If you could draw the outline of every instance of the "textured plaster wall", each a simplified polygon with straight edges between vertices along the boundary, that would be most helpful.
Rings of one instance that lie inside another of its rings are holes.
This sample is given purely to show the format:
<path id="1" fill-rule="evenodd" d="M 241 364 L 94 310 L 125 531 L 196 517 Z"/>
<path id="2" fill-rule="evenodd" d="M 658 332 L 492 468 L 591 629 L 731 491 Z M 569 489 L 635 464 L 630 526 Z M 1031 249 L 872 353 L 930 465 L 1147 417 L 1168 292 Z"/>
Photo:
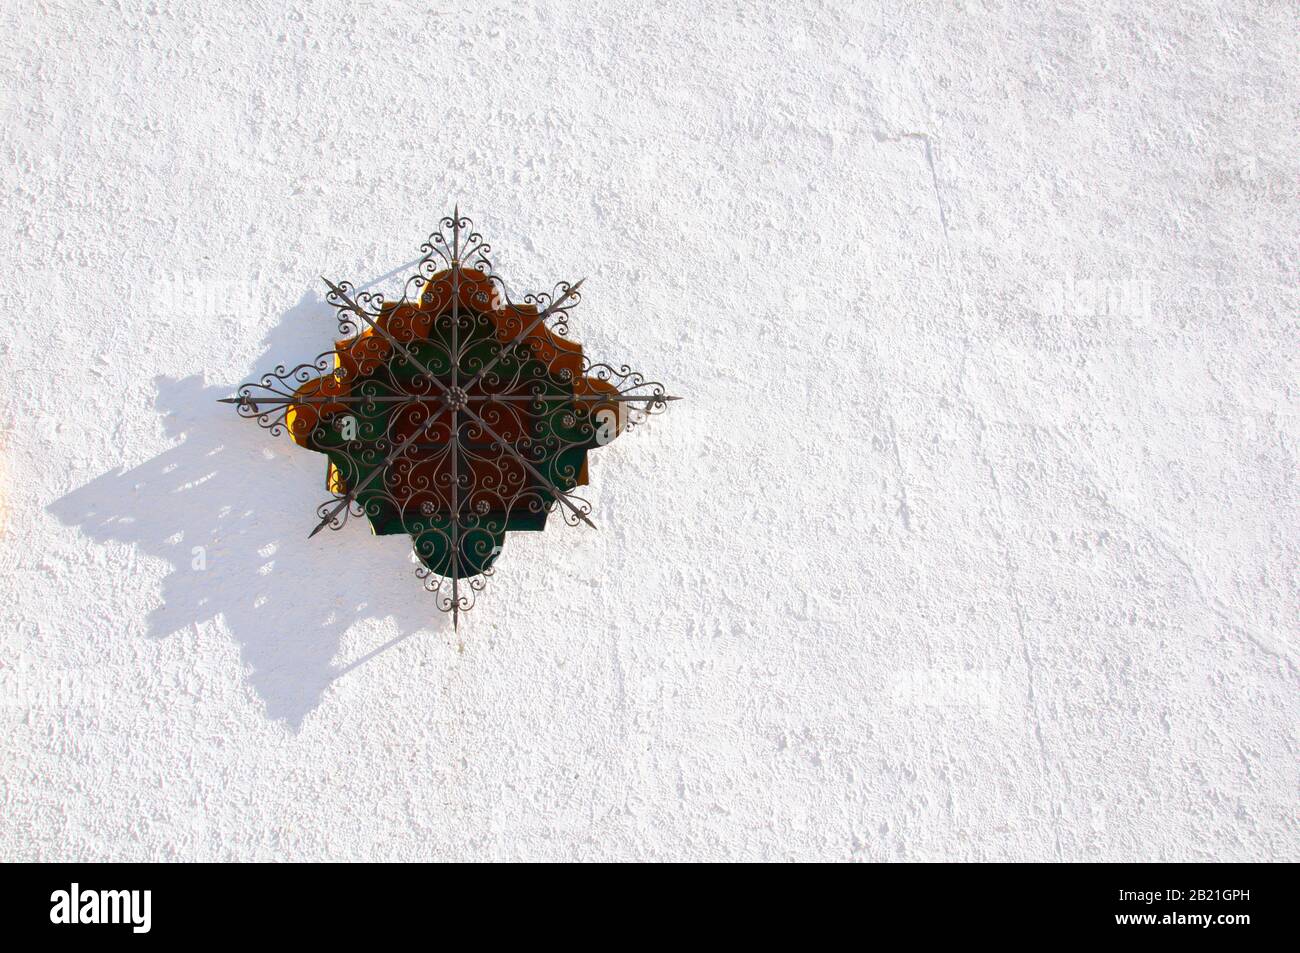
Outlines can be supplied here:
<path id="1" fill-rule="evenodd" d="M 3 2 L 2 403 L 0 854 L 4 859 L 1297 859 L 1297 748 L 1297 8 L 1287 3 L 522 4 Z M 595 531 L 563 527 L 509 540 L 495 579 L 457 635 L 420 587 L 400 537 L 373 538 L 361 524 L 306 540 L 324 491 L 321 459 L 265 434 L 213 401 L 256 373 L 319 353 L 334 328 L 318 274 L 389 288 L 454 200 L 488 236 L 504 273 L 526 288 L 589 275 L 571 332 L 593 353 L 646 369 L 688 400 L 592 458 Z"/>

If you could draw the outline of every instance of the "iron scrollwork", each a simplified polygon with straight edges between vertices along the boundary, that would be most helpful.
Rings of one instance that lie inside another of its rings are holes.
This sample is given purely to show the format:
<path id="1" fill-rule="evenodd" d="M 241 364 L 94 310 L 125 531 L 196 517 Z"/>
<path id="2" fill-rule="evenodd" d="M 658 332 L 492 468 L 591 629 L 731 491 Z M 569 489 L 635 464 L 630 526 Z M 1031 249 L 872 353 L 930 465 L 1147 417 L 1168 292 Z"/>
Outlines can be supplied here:
<path id="1" fill-rule="evenodd" d="M 316 508 L 319 521 L 310 535 L 365 517 L 376 534 L 405 533 L 412 537 L 419 578 L 457 625 L 491 575 L 509 531 L 540 531 L 556 509 L 569 525 L 590 524 L 591 504 L 577 490 L 587 484 L 587 453 L 666 409 L 665 387 L 624 365 L 592 362 L 567 335 L 571 310 L 580 302 L 582 281 L 558 283 L 552 291 L 515 295 L 490 262 L 491 247 L 457 209 L 422 245 L 416 272 L 405 280 L 399 300 L 324 278 L 339 329 L 334 348 L 290 369 L 283 365 L 241 386 L 226 402 L 276 436 L 287 434 L 300 446 L 327 455 L 327 498 Z"/>

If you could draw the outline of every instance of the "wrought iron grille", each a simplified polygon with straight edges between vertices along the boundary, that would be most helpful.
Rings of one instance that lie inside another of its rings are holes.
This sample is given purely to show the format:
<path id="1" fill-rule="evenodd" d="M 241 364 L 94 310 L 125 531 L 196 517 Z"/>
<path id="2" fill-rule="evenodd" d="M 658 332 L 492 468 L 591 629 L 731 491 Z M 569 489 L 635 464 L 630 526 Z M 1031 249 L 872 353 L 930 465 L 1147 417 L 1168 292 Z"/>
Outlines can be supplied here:
<path id="1" fill-rule="evenodd" d="M 365 516 L 376 534 L 406 533 L 412 538 L 419 576 L 456 625 L 491 576 L 509 531 L 540 531 L 557 508 L 567 523 L 592 525 L 590 504 L 576 489 L 587 484 L 587 453 L 667 408 L 664 386 L 627 367 L 592 362 L 567 335 L 570 312 L 579 301 L 582 281 L 558 283 L 552 292 L 515 295 L 489 261 L 490 247 L 457 208 L 422 245 L 419 263 L 396 301 L 327 278 L 328 302 L 335 308 L 340 339 L 312 362 L 275 370 L 238 387 L 235 396 L 223 400 L 276 436 L 287 433 L 299 446 L 327 455 L 327 499 L 317 507 L 319 522 L 309 535 L 342 528 L 351 518 Z"/>

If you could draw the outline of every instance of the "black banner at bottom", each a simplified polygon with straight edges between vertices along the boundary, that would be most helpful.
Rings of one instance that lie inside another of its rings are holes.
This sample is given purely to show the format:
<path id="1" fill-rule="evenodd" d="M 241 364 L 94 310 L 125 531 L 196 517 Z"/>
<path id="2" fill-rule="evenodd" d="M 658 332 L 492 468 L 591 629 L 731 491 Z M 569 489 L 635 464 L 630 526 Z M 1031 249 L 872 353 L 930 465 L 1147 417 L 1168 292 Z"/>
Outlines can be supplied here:
<path id="1" fill-rule="evenodd" d="M 157 940 L 332 940 L 419 935 L 435 923 L 473 930 L 486 926 L 493 941 L 581 936 L 607 937 L 614 920 L 630 919 L 636 936 L 702 928 L 719 939 L 769 934 L 774 924 L 828 941 L 847 930 L 871 936 L 910 936 L 918 938 L 1131 939 L 1224 944 L 1291 935 L 1291 869 L 1283 865 L 912 865 L 860 867 L 829 883 L 807 871 L 753 870 L 673 871 L 670 880 L 655 885 L 653 872 L 608 871 L 594 884 L 587 870 L 548 874 L 539 882 L 535 871 L 516 871 L 518 885 L 497 886 L 500 870 L 481 884 L 476 871 L 388 865 L 8 865 L 2 867 L 5 923 L 18 934 L 133 946 Z"/>

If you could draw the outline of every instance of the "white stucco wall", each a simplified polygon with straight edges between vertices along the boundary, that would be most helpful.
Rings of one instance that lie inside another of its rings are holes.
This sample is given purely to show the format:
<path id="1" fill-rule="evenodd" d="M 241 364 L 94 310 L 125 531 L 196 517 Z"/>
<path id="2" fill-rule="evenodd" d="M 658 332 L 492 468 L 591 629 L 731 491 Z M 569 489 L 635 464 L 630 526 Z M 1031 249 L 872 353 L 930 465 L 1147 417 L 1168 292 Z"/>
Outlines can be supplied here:
<path id="1" fill-rule="evenodd" d="M 611 3 L 350 4 L 30 3 L 3 2 L 2 401 L 0 856 L 4 859 L 1300 859 L 1297 834 L 1297 11 L 1288 3 L 641 4 Z M 334 324 L 317 276 L 389 282 L 455 200 L 491 240 L 499 268 L 526 288 L 589 275 L 571 332 L 592 353 L 643 368 L 688 399 L 591 459 L 595 531 L 562 527 L 509 541 L 496 577 L 457 635 L 414 579 L 401 538 L 372 538 L 361 524 L 306 540 L 323 487 L 321 458 L 270 437 L 214 401 L 257 373 L 327 348 Z"/>

